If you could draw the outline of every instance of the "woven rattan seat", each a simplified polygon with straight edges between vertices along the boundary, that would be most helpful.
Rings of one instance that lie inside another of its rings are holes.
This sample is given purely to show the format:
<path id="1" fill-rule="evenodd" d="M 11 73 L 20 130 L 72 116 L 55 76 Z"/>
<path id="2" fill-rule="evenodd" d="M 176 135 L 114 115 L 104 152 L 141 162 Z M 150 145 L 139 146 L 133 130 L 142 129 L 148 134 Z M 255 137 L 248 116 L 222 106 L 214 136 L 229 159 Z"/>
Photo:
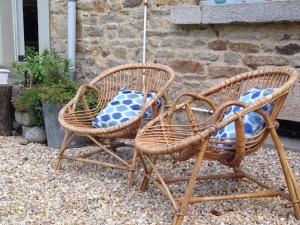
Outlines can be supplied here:
<path id="1" fill-rule="evenodd" d="M 76 160 L 82 162 L 91 163 L 95 163 L 114 168 L 124 169 L 130 171 L 132 184 L 133 174 L 135 166 L 136 153 L 131 162 L 127 162 L 121 158 L 103 143 L 103 139 L 109 139 L 113 141 L 118 138 L 127 138 L 131 139 L 135 137 L 137 131 L 143 124 L 143 115 L 149 107 L 153 108 L 152 118 L 156 117 L 163 105 L 157 110 L 156 103 L 157 99 L 164 98 L 163 104 L 167 103 L 164 95 L 174 78 L 173 70 L 166 66 L 155 64 L 129 64 L 120 66 L 107 70 L 92 80 L 88 85 L 84 85 L 80 87 L 76 95 L 59 113 L 59 122 L 66 130 L 64 141 L 56 163 L 56 168 L 59 169 L 61 164 L 62 159 Z M 142 91 L 145 95 L 150 92 L 155 92 L 156 94 L 151 101 L 143 105 L 140 113 L 134 118 L 115 126 L 103 128 L 96 128 L 92 126 L 92 121 L 99 112 L 106 107 L 107 104 L 117 93 L 121 88 L 126 88 L 137 91 Z M 101 148 L 93 153 L 84 154 L 76 157 L 67 157 L 63 155 L 74 136 L 83 136 L 88 138 Z M 119 164 L 104 162 L 87 158 L 103 151 L 111 155 Z M 98 102 L 97 107 L 90 108 L 88 95 L 95 96 Z"/>
<path id="2" fill-rule="evenodd" d="M 151 121 L 139 131 L 135 140 L 135 144 L 144 167 L 145 172 L 141 187 L 142 192 L 146 188 L 149 181 L 153 182 L 169 199 L 178 213 L 175 218 L 173 224 L 180 225 L 183 221 L 188 205 L 198 203 L 203 201 L 280 196 L 292 202 L 296 218 L 300 220 L 300 207 L 299 203 L 300 193 L 293 174 L 286 158 L 285 152 L 277 134 L 276 129 L 279 125 L 276 119 L 289 92 L 297 83 L 299 79 L 297 71 L 289 67 L 273 67 L 267 69 L 245 73 L 227 80 L 220 84 L 200 93 L 185 93 L 177 97 L 167 112 Z M 244 158 L 260 148 L 270 133 L 274 141 L 288 188 L 289 193 L 285 193 L 259 181 L 251 175 L 241 170 L 240 166 Z M 216 179 L 222 178 L 248 178 L 267 190 L 257 192 L 223 196 L 193 197 L 193 189 L 197 180 Z M 190 177 L 164 178 L 155 165 L 162 155 L 169 155 L 178 163 L 192 158 L 196 158 L 193 170 Z M 245 138 L 243 117 L 250 112 L 257 112 L 264 118 L 266 125 L 262 130 L 251 137 Z M 232 168 L 234 172 L 227 174 L 204 176 L 198 176 L 201 167 L 201 163 L 203 159 L 210 160 L 216 160 Z M 273 88 L 272 93 L 249 104 L 237 101 L 244 92 L 255 87 L 262 89 Z M 224 138 L 220 139 L 214 137 L 214 133 L 232 123 L 235 123 L 236 138 L 228 139 Z M 172 195 L 168 185 L 176 182 L 189 182 L 183 198 L 176 198 Z M 240 106 L 244 108 L 228 118 L 224 119 L 224 115 L 230 106 Z M 271 116 L 261 109 L 269 103 L 273 103 L 274 107 Z M 206 111 L 211 115 L 205 116 L 204 120 L 199 119 Z M 198 112 L 203 112 L 199 118 Z"/>

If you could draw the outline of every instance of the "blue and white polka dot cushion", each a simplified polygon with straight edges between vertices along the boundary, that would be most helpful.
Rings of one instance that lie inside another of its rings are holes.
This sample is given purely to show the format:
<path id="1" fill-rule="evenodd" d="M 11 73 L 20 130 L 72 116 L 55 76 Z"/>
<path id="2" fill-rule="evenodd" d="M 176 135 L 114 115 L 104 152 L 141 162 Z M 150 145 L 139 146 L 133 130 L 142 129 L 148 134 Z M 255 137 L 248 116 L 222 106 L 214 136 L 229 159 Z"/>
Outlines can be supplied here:
<path id="1" fill-rule="evenodd" d="M 92 122 L 92 125 L 97 128 L 103 128 L 118 125 L 124 122 L 128 121 L 138 115 L 141 111 L 141 107 L 144 97 L 143 93 L 138 91 L 131 90 L 123 88 L 118 91 L 118 93 L 97 116 Z M 144 113 L 144 120 L 150 120 L 152 113 L 152 106 Z M 155 92 L 151 92 L 147 94 L 146 103 L 150 102 L 151 100 L 156 94 Z M 156 103 L 158 108 L 161 104 L 161 99 L 158 99 Z"/>
<path id="2" fill-rule="evenodd" d="M 250 138 L 255 135 L 259 133 L 263 128 L 265 124 L 264 118 L 259 114 L 255 112 L 251 112 L 247 114 L 243 118 L 245 133 L 245 137 Z M 252 88 L 243 94 L 239 99 L 239 101 L 249 104 L 252 103 L 261 98 L 268 95 L 275 90 L 271 88 L 261 90 L 258 88 Z M 227 138 L 236 138 L 235 125 L 236 124 L 232 123 L 221 129 L 212 136 L 215 138 L 217 138 L 222 141 L 226 141 Z M 243 108 L 239 106 L 231 106 L 224 116 L 224 120 L 230 117 L 235 113 Z M 266 113 L 271 114 L 274 107 L 274 103 L 269 103 L 262 108 Z"/>

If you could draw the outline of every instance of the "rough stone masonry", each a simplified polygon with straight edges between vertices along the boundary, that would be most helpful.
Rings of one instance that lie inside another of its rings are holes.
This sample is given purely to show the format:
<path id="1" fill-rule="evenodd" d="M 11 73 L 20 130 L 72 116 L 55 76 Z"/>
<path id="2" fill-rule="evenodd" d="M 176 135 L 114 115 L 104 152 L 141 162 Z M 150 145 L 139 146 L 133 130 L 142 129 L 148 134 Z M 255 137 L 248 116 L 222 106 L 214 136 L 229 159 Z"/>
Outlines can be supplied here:
<path id="1" fill-rule="evenodd" d="M 209 25 L 187 25 L 177 26 L 170 23 L 170 5 L 157 6 L 150 0 L 148 20 L 147 62 L 152 62 L 165 64 L 173 68 L 176 73 L 176 80 L 170 91 L 172 96 L 176 95 L 185 90 L 194 91 L 200 91 L 227 78 L 249 70 L 271 65 L 282 66 L 287 64 L 300 69 L 300 23 L 247 24 Z M 107 68 L 113 67 L 122 64 L 136 62 L 141 62 L 142 52 L 143 9 L 142 0 L 77 0 L 77 79 L 82 82 L 86 82 Z M 51 39 L 52 47 L 62 54 L 66 54 L 67 44 L 67 0 L 51 0 Z M 281 118 L 291 120 L 300 121 L 300 89 L 299 84 L 289 98 L 282 111 Z M 196 0 L 180 0 L 175 3 L 185 3 L 196 4 Z"/>

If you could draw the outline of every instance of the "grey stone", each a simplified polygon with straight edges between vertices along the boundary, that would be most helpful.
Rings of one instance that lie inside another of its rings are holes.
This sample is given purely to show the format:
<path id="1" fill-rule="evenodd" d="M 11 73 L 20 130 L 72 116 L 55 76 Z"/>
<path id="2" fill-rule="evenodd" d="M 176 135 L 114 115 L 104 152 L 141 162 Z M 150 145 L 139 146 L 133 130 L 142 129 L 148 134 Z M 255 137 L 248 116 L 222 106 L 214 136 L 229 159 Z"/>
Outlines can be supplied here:
<path id="1" fill-rule="evenodd" d="M 29 115 L 29 113 L 25 112 L 21 112 L 15 111 L 15 119 L 17 123 L 25 126 L 32 126 L 34 125 L 34 121 L 32 121 Z"/>
<path id="2" fill-rule="evenodd" d="M 138 8 L 138 9 L 133 11 L 133 19 L 143 19 L 144 15 L 144 12 L 142 11 Z"/>
<path id="3" fill-rule="evenodd" d="M 124 21 L 124 19 L 120 17 L 119 13 L 118 13 L 114 11 L 111 11 L 106 14 L 100 17 L 100 23 L 106 24 L 107 23 L 120 23 Z"/>
<path id="4" fill-rule="evenodd" d="M 51 26 L 52 38 L 59 39 L 63 39 L 67 38 L 67 16 L 63 15 L 56 15 L 51 21 Z"/>
<path id="5" fill-rule="evenodd" d="M 290 44 L 283 46 L 277 46 L 276 49 L 277 52 L 284 55 L 293 55 L 300 52 L 300 46 L 298 44 L 294 43 L 290 43 Z"/>
<path id="6" fill-rule="evenodd" d="M 196 47 L 205 45 L 205 41 L 200 39 L 195 39 L 197 40 L 187 38 L 187 37 L 180 38 L 176 37 L 166 37 L 165 39 L 164 37 L 161 43 L 161 47 L 181 48 L 194 48 Z"/>
<path id="7" fill-rule="evenodd" d="M 113 55 L 118 58 L 121 59 L 126 59 L 127 57 L 127 49 L 124 47 L 119 47 L 113 51 Z"/>
<path id="8" fill-rule="evenodd" d="M 225 52 L 224 57 L 224 61 L 226 64 L 233 65 L 237 65 L 239 62 L 241 58 L 242 57 L 238 54 L 233 52 Z"/>
<path id="9" fill-rule="evenodd" d="M 142 61 L 143 57 L 143 48 L 140 47 L 140 49 L 139 47 L 135 54 L 138 61 Z"/>
<path id="10" fill-rule="evenodd" d="M 131 8 L 136 7 L 140 5 L 141 5 L 142 1 L 143 0 L 124 0 L 123 3 L 123 7 L 127 7 Z"/>
<path id="11" fill-rule="evenodd" d="M 195 59 L 199 60 L 203 60 L 214 61 L 218 60 L 220 56 L 219 54 L 216 54 L 206 50 L 199 50 L 199 51 L 193 54 L 193 55 L 195 58 Z"/>
<path id="12" fill-rule="evenodd" d="M 83 27 L 83 36 L 84 38 L 93 37 L 103 37 L 104 35 L 104 29 L 103 27 L 95 26 L 87 26 Z"/>
<path id="13" fill-rule="evenodd" d="M 135 38 L 136 36 L 136 32 L 134 32 L 130 29 L 127 28 L 123 26 L 120 26 L 118 30 L 119 34 L 118 32 L 118 37 L 122 39 L 123 38 Z"/>
<path id="14" fill-rule="evenodd" d="M 296 56 L 292 58 L 292 66 L 296 67 L 300 67 L 300 56 Z"/>
<path id="15" fill-rule="evenodd" d="M 105 25 L 107 26 L 106 27 L 108 30 L 117 29 L 118 25 L 117 23 L 109 23 Z"/>
<path id="16" fill-rule="evenodd" d="M 111 68 L 121 65 L 126 63 L 124 62 L 119 61 L 121 60 L 114 60 L 111 59 L 107 60 L 107 66 L 108 64 L 109 68 Z"/>
<path id="17" fill-rule="evenodd" d="M 173 58 L 174 56 L 174 52 L 169 50 L 159 50 L 155 53 L 155 57 L 158 58 Z"/>
<path id="18" fill-rule="evenodd" d="M 300 21 L 300 1 L 296 0 L 291 0 L 287 1 L 281 1 L 259 2 L 252 2 L 236 4 L 217 4 L 209 2 L 202 1 L 201 5 L 197 6 L 174 6 L 171 10 L 171 23 L 176 24 L 223 24 L 239 22 L 254 23 L 263 22 L 286 21 Z"/>
<path id="19" fill-rule="evenodd" d="M 282 66 L 287 65 L 289 64 L 289 60 L 286 58 L 281 56 L 263 55 L 246 55 L 243 60 L 244 63 L 250 67 L 255 68 L 256 68 L 259 66 L 271 65 Z"/>
<path id="20" fill-rule="evenodd" d="M 200 6 L 192 5 L 194 6 L 174 6 L 171 11 L 171 22 L 174 24 L 199 24 L 202 22 L 201 17 L 201 10 Z"/>
<path id="21" fill-rule="evenodd" d="M 225 66 L 214 65 L 210 65 L 208 68 L 208 75 L 213 78 L 228 77 L 232 77 L 234 76 L 248 71 L 248 68 L 241 67 Z"/>
<path id="22" fill-rule="evenodd" d="M 122 44 L 128 48 L 137 48 L 143 45 L 141 40 L 139 39 L 132 39 L 134 40 L 129 39 L 131 40 L 126 40 L 122 41 Z"/>
<path id="23" fill-rule="evenodd" d="M 265 52 L 274 52 L 275 51 L 275 47 L 273 43 L 270 43 L 266 42 L 268 43 L 263 43 L 260 45 L 260 49 Z"/>
<path id="24" fill-rule="evenodd" d="M 22 129 L 22 135 L 24 139 L 30 142 L 41 143 L 45 143 L 46 141 L 46 133 L 44 129 L 42 128 L 37 126 L 33 127 L 29 127 L 23 126 Z"/>
<path id="25" fill-rule="evenodd" d="M 112 40 L 116 39 L 117 35 L 115 31 L 110 31 L 112 32 L 107 32 L 107 37 L 111 40 Z"/>

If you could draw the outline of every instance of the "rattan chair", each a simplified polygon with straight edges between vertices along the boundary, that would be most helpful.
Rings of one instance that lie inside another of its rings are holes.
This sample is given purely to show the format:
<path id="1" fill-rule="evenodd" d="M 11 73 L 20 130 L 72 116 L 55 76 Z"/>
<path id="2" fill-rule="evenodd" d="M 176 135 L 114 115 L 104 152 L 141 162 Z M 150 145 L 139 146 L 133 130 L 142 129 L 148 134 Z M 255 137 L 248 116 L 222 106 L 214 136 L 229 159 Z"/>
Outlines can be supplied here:
<path id="1" fill-rule="evenodd" d="M 249 72 L 236 76 L 199 94 L 186 93 L 176 98 L 169 111 L 159 116 L 139 131 L 135 140 L 135 145 L 145 170 L 144 176 L 141 186 L 143 192 L 151 180 L 167 197 L 177 211 L 173 224 L 178 225 L 182 224 L 188 205 L 213 200 L 229 200 L 247 198 L 271 197 L 280 196 L 292 202 L 296 218 L 300 220 L 300 193 L 284 150 L 276 131 L 278 124 L 276 119 L 289 92 L 297 83 L 299 78 L 296 70 L 288 67 L 273 67 L 264 70 Z M 288 194 L 276 189 L 258 180 L 251 175 L 241 170 L 240 166 L 244 158 L 260 148 L 270 133 L 275 145 L 288 188 Z M 227 195 L 223 196 L 207 196 L 199 197 L 193 196 L 193 190 L 197 180 L 218 179 L 222 178 L 247 178 L 265 189 L 259 192 Z M 169 155 L 177 163 L 196 157 L 191 176 L 166 178 L 159 172 L 156 163 L 159 158 L 168 158 Z M 245 114 L 256 111 L 265 119 L 266 125 L 258 134 L 250 138 L 245 138 L 244 131 L 243 118 Z M 225 174 L 205 176 L 199 176 L 202 160 L 216 160 L 232 168 L 234 172 Z M 254 87 L 265 88 L 276 88 L 272 93 L 248 105 L 238 101 L 241 94 Z M 236 133 L 236 138 L 228 140 L 213 138 L 215 132 L 231 123 L 235 123 Z M 172 194 L 168 185 L 177 182 L 189 182 L 183 197 L 176 198 Z M 223 115 L 229 107 L 234 105 L 243 106 L 243 109 L 237 112 L 229 118 L 223 120 Z M 275 104 L 271 115 L 267 114 L 261 107 L 272 102 Z M 204 112 L 212 113 L 208 119 L 200 122 L 196 112 Z M 187 114 L 187 122 L 182 124 L 182 116 Z M 209 106 L 204 110 L 205 105 Z"/>
<path id="2" fill-rule="evenodd" d="M 174 77 L 173 70 L 166 66 L 158 64 L 129 64 L 120 66 L 107 70 L 95 78 L 87 85 L 82 85 L 79 89 L 76 95 L 59 113 L 59 122 L 65 129 L 65 135 L 63 144 L 57 158 L 56 165 L 56 169 L 60 169 L 62 159 L 67 159 L 82 162 L 99 164 L 108 167 L 122 169 L 130 171 L 130 182 L 132 185 L 134 172 L 136 164 L 136 153 L 133 154 L 132 162 L 128 162 L 121 158 L 111 149 L 107 146 L 107 142 L 103 143 L 103 139 L 111 140 L 112 142 L 118 138 L 127 139 L 133 139 L 144 121 L 143 116 L 145 112 L 149 107 L 153 108 L 152 119 L 157 115 L 159 110 L 156 106 L 156 102 L 158 98 L 162 98 L 173 81 Z M 92 126 L 92 121 L 95 117 L 117 93 L 121 88 L 125 88 L 138 91 L 142 91 L 144 93 L 153 92 L 157 93 L 153 99 L 147 103 L 144 102 L 141 111 L 137 116 L 130 120 L 122 123 L 118 125 L 105 128 L 96 128 Z M 100 148 L 99 150 L 79 155 L 75 157 L 64 156 L 64 154 L 74 136 L 81 136 L 89 138 L 95 144 Z M 108 153 L 118 163 L 104 162 L 97 160 L 87 159 L 98 153 L 104 153 Z M 97 95 L 98 105 L 94 108 L 90 108 L 89 101 L 91 94 Z M 159 106 L 160 110 L 163 106 Z"/>

